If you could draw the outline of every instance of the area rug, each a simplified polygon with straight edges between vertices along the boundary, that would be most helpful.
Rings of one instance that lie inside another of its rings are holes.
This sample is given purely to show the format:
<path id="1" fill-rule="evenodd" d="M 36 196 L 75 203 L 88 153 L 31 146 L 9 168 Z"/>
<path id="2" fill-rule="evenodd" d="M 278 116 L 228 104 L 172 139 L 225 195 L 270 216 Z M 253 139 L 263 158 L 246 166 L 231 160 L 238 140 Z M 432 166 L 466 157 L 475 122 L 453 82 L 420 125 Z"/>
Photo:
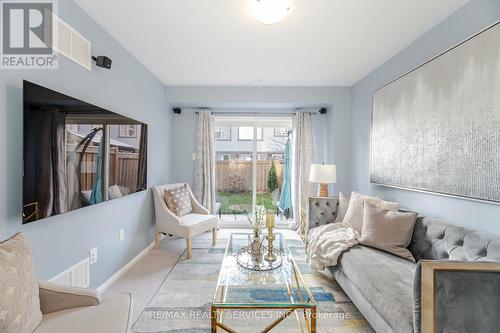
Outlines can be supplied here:
<path id="1" fill-rule="evenodd" d="M 193 239 L 193 254 L 190 260 L 181 259 L 174 267 L 133 326 L 133 332 L 140 333 L 210 333 L 210 306 L 216 284 L 221 263 L 224 255 L 227 239 L 219 239 L 216 246 L 212 246 L 209 233 Z M 358 333 L 373 332 L 370 326 L 328 272 L 320 273 L 312 272 L 305 261 L 305 253 L 302 241 L 295 239 L 287 239 L 287 243 L 301 271 L 305 281 L 315 298 L 318 308 L 318 315 L 317 332 L 353 332 Z M 259 332 L 274 320 L 282 312 L 276 311 L 239 311 L 234 311 L 225 318 L 224 323 L 238 332 Z M 232 296 L 244 300 L 264 301 L 269 298 L 283 297 L 284 302 L 289 300 L 287 290 L 278 288 L 264 289 L 241 288 Z M 296 316 L 290 316 L 271 331 L 281 333 L 302 332 Z M 302 331 L 307 332 L 304 326 Z"/>

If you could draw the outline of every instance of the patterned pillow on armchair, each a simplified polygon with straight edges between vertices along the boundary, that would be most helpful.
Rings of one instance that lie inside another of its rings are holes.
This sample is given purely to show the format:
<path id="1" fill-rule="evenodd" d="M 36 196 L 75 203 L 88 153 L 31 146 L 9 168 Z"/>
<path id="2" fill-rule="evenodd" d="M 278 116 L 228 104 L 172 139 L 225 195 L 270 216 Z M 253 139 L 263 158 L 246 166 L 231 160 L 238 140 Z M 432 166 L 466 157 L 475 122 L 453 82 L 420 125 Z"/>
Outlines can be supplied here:
<path id="1" fill-rule="evenodd" d="M 175 188 L 165 190 L 165 200 L 168 207 L 176 216 L 181 217 L 188 214 L 192 213 L 191 199 L 188 184 L 183 185 Z"/>

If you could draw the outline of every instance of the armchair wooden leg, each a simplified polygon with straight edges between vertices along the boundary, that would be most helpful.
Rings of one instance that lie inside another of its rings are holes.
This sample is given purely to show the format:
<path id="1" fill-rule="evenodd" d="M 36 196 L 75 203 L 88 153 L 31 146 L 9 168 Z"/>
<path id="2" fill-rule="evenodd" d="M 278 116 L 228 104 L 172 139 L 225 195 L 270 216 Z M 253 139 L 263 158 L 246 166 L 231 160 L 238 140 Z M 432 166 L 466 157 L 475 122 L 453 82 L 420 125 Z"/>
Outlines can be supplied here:
<path id="1" fill-rule="evenodd" d="M 155 248 L 156 249 L 158 249 L 160 245 L 161 239 L 161 234 L 162 233 L 158 232 L 156 233 Z"/>
<path id="2" fill-rule="evenodd" d="M 192 239 L 190 238 L 186 238 L 187 255 L 187 259 L 191 259 L 192 255 Z"/>
<path id="3" fill-rule="evenodd" d="M 215 245 L 216 245 L 217 241 L 217 228 L 212 228 L 212 244 Z"/>

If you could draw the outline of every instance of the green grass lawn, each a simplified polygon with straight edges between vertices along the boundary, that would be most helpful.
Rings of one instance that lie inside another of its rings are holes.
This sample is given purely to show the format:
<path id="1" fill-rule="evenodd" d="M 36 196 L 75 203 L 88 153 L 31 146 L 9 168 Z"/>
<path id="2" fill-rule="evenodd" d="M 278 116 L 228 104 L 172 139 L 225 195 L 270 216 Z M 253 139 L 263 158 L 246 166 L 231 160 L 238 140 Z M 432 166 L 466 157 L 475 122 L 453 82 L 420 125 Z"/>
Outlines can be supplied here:
<path id="1" fill-rule="evenodd" d="M 216 196 L 217 198 L 217 202 L 221 202 L 221 214 L 233 214 L 235 208 L 237 213 L 244 213 L 240 205 L 252 205 L 252 196 L 251 192 L 239 193 L 221 192 L 217 192 Z M 276 210 L 276 205 L 274 205 L 272 200 L 271 193 L 257 193 L 257 204 L 264 205 L 267 209 Z M 243 206 L 248 210 L 250 209 Z"/>

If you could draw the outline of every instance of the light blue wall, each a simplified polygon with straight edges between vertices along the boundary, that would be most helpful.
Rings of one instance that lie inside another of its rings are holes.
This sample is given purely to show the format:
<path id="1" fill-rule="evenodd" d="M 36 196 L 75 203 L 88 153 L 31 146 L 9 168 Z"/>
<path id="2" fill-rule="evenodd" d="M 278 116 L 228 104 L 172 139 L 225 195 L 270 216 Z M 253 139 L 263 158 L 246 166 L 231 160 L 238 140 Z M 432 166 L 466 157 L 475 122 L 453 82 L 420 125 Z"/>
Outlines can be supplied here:
<path id="1" fill-rule="evenodd" d="M 338 170 L 338 183 L 335 187 L 335 192 L 355 189 L 401 202 L 404 206 L 431 216 L 441 217 L 453 222 L 500 234 L 500 206 L 370 185 L 368 176 L 369 136 L 372 94 L 376 88 L 487 26 L 500 18 L 500 2 L 496 0 L 473 0 L 465 6 L 351 88 L 179 87 L 165 87 L 147 70 L 89 17 L 71 0 L 59 1 L 59 15 L 92 41 L 93 55 L 105 54 L 113 59 L 113 70 L 95 69 L 90 73 L 61 56 L 58 71 L 0 71 L 0 181 L 3 185 L 0 191 L 0 240 L 20 230 L 26 232 L 32 246 L 39 276 L 46 280 L 87 256 L 89 248 L 99 247 L 99 261 L 91 267 L 91 287 L 96 287 L 107 279 L 153 240 L 154 227 L 152 198 L 150 191 L 134 194 L 123 198 L 26 225 L 21 225 L 22 107 L 22 79 L 29 80 L 149 124 L 149 153 L 148 170 L 149 186 L 176 181 L 192 181 L 195 128 L 196 118 L 193 111 L 184 111 L 182 115 L 173 116 L 169 109 L 172 104 L 185 108 L 204 106 L 218 109 L 250 111 L 280 110 L 284 111 L 299 107 L 329 106 L 328 115 L 313 117 L 316 149 L 316 162 L 336 163 Z M 126 241 L 119 243 L 117 234 L 121 228 L 126 228 Z M 175 137 L 176 147 L 171 149 Z"/>
<path id="2" fill-rule="evenodd" d="M 181 142 L 175 146 L 174 151 L 175 156 L 173 177 L 174 181 L 193 183 L 194 163 L 191 155 L 195 151 L 196 119 L 195 110 L 188 108 L 207 107 L 224 111 L 239 112 L 290 112 L 295 108 L 329 107 L 327 115 L 316 115 L 312 117 L 315 149 L 315 162 L 336 163 L 339 181 L 333 188 L 335 192 L 342 191 L 348 192 L 351 188 L 350 184 L 351 156 L 350 142 L 351 118 L 351 92 L 349 88 L 325 87 L 321 88 L 307 87 L 187 87 L 167 86 L 166 91 L 167 98 L 171 105 L 183 107 L 183 114 L 174 116 L 174 134 L 176 138 L 182 138 Z"/>
<path id="3" fill-rule="evenodd" d="M 148 179 L 149 185 L 170 182 L 172 132 L 172 116 L 165 98 L 164 85 L 148 71 L 71 0 L 59 1 L 59 15 L 92 42 L 92 54 L 97 55 L 108 55 L 114 62 L 111 70 L 93 68 L 90 72 L 60 56 L 58 70 L 0 70 L 0 184 L 0 240 L 22 230 L 27 234 L 32 247 L 39 277 L 45 279 L 50 278 L 86 257 L 90 248 L 98 246 L 98 262 L 91 266 L 91 287 L 97 287 L 142 250 L 153 240 L 154 230 L 152 194 L 146 191 L 101 204 L 25 225 L 21 223 L 22 132 L 22 80 L 25 79 L 149 124 L 149 146 Z M 126 240 L 119 243 L 119 231 L 123 227 L 126 231 Z"/>
<path id="4" fill-rule="evenodd" d="M 352 89 L 352 157 L 353 161 L 352 182 L 353 188 L 365 193 L 377 195 L 386 199 L 398 201 L 405 207 L 419 212 L 424 215 L 442 218 L 454 223 L 478 229 L 500 234 L 500 205 L 476 202 L 462 199 L 446 197 L 430 194 L 388 188 L 370 184 L 369 179 L 369 164 L 370 124 L 373 92 L 379 87 L 467 38 L 492 24 L 500 19 L 500 0 L 473 0 L 447 18 L 431 30 L 360 81 Z"/>

